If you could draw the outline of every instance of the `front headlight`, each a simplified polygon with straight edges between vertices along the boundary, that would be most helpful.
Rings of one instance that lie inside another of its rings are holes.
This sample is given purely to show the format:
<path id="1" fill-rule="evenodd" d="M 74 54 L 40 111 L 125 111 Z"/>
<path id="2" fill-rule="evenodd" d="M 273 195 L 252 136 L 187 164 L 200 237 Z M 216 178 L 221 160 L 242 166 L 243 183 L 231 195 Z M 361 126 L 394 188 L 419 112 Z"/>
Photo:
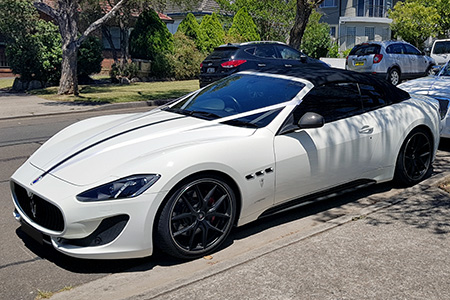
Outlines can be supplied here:
<path id="1" fill-rule="evenodd" d="M 161 176 L 156 174 L 149 174 L 147 175 L 135 175 L 120 179 L 100 186 L 89 190 L 82 193 L 76 196 L 77 200 L 83 202 L 87 202 L 102 201 L 119 199 L 136 197 L 141 194 L 156 182 Z"/>

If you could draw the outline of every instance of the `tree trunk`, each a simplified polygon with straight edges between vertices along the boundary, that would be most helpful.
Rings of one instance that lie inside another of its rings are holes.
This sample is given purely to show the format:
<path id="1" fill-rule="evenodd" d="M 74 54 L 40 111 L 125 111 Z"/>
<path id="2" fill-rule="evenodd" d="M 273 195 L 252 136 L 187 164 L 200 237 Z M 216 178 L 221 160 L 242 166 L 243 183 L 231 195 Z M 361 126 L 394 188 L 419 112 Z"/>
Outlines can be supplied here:
<path id="1" fill-rule="evenodd" d="M 78 48 L 75 41 L 69 43 L 66 47 L 63 47 L 62 64 L 60 83 L 59 85 L 58 94 L 73 94 L 77 96 L 79 93 L 78 86 L 77 63 L 77 56 Z"/>
<path id="2" fill-rule="evenodd" d="M 300 48 L 303 35 L 307 25 L 309 17 L 312 11 L 312 5 L 305 0 L 297 0 L 297 7 L 295 20 L 294 25 L 290 31 L 289 44 L 292 48 L 298 49 Z"/>
<path id="3" fill-rule="evenodd" d="M 64 11 L 66 13 L 59 16 L 58 23 L 62 41 L 62 63 L 60 83 L 59 85 L 58 94 L 72 94 L 77 95 L 79 94 L 77 72 L 77 57 L 79 46 L 77 38 L 78 32 L 78 2 L 75 0 L 59 0 L 58 2 L 60 11 Z"/>

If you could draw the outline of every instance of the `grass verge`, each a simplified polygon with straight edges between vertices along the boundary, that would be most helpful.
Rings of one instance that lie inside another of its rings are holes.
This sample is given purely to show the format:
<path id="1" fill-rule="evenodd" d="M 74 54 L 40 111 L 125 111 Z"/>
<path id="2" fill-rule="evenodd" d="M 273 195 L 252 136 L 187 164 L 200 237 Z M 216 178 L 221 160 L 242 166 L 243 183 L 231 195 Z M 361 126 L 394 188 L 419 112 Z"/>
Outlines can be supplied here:
<path id="1" fill-rule="evenodd" d="M 80 86 L 80 92 L 79 96 L 67 95 L 57 95 L 57 87 L 51 87 L 43 89 L 31 91 L 29 92 L 32 94 L 48 100 L 59 101 L 75 101 L 95 103 L 113 103 L 169 99 L 180 97 L 199 88 L 198 80 L 188 80 L 184 81 L 147 82 L 132 83 L 128 85 L 113 84 L 89 85 Z"/>
<path id="2" fill-rule="evenodd" d="M 14 78 L 0 78 L 0 89 L 2 89 L 11 88 L 13 84 L 14 80 Z"/>

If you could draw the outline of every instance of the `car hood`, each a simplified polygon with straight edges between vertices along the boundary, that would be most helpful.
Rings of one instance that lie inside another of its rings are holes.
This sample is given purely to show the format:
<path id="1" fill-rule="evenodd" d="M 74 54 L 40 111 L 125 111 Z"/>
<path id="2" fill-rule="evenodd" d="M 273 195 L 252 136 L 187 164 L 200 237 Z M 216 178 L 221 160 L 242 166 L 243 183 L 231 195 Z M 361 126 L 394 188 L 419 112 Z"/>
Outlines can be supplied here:
<path id="1" fill-rule="evenodd" d="M 450 76 L 443 76 L 439 77 L 435 76 L 428 76 L 426 77 L 420 78 L 408 81 L 398 85 L 398 87 L 410 93 L 413 93 L 433 96 L 431 95 L 439 96 L 450 97 Z"/>
<path id="2" fill-rule="evenodd" d="M 143 158 L 150 159 L 164 154 L 175 149 L 212 142 L 216 140 L 221 140 L 248 136 L 254 133 L 255 129 L 242 128 L 164 111 L 158 110 L 149 113 L 100 117 L 79 122 L 61 131 L 48 141 L 30 157 L 29 162 L 43 172 L 42 177 L 49 174 L 76 185 L 88 185 L 110 177 L 121 177 L 140 173 L 143 171 L 156 173 L 162 170 L 140 170 L 138 161 Z"/>

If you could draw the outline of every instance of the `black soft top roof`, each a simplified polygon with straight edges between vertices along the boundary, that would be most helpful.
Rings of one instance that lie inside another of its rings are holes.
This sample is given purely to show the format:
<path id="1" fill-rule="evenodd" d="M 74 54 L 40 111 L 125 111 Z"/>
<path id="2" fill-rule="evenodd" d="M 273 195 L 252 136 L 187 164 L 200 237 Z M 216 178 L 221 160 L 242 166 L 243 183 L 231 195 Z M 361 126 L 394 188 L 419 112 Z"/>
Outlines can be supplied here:
<path id="1" fill-rule="evenodd" d="M 304 66 L 298 67 L 293 67 L 287 70 L 286 69 L 278 68 L 270 69 L 262 71 L 263 73 L 277 74 L 301 78 L 308 80 L 315 86 L 319 86 L 331 83 L 336 83 L 351 82 L 371 85 L 379 88 L 384 91 L 387 99 L 394 103 L 409 99 L 410 97 L 409 93 L 393 85 L 386 80 L 380 79 L 374 76 L 357 72 L 334 68 L 326 68 L 319 66 L 305 64 Z"/>

